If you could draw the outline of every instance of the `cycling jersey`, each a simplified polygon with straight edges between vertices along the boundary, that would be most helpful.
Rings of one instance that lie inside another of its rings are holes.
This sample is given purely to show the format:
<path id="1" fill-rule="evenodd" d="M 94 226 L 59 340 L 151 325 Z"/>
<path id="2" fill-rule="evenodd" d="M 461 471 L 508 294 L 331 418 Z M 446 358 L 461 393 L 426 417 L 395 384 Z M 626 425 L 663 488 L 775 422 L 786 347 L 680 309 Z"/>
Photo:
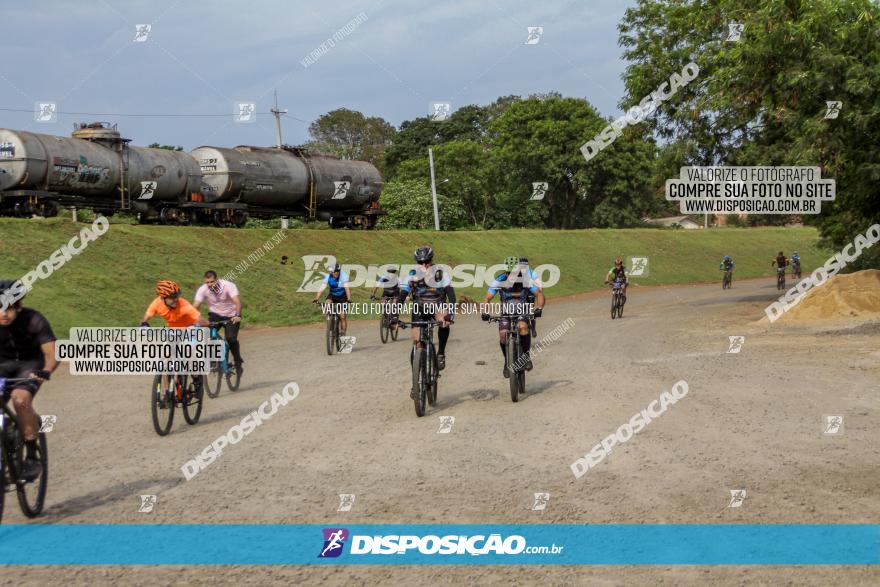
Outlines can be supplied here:
<path id="1" fill-rule="evenodd" d="M 782 256 L 776 256 L 775 261 L 776 264 L 778 268 L 783 268 L 787 266 L 787 259 L 784 255 Z"/>
<path id="2" fill-rule="evenodd" d="M 226 280 L 218 279 L 213 290 L 206 283 L 199 287 L 195 296 L 194 301 L 197 303 L 203 302 L 207 298 L 209 311 L 223 317 L 231 317 L 236 315 L 236 307 L 233 298 L 240 295 L 236 285 L 232 282 Z"/>
<path id="3" fill-rule="evenodd" d="M 419 304 L 440 304 L 445 303 L 454 304 L 456 300 L 455 294 L 449 277 L 443 275 L 441 270 L 427 267 L 424 271 L 412 271 L 406 278 L 401 286 L 398 296 L 398 302 L 403 303 L 409 295 L 418 306 L 414 309 L 414 317 L 423 315 Z M 433 286 L 427 279 L 426 271 L 433 271 Z"/>
<path id="4" fill-rule="evenodd" d="M 186 328 L 196 324 L 201 316 L 198 310 L 191 305 L 187 300 L 179 297 L 176 307 L 172 308 L 167 306 L 161 297 L 156 297 L 147 309 L 148 314 L 161 316 L 170 328 Z"/>
<path id="5" fill-rule="evenodd" d="M 621 268 L 613 267 L 608 271 L 613 275 L 613 279 L 620 279 L 624 281 L 627 279 L 626 272 L 626 268 L 622 266 Z"/>
<path id="6" fill-rule="evenodd" d="M 727 260 L 729 261 L 722 261 L 719 266 L 722 269 L 728 270 L 732 270 L 734 268 L 734 264 L 732 260 Z"/>
<path id="7" fill-rule="evenodd" d="M 505 272 L 499 275 L 492 283 L 487 293 L 494 296 L 500 292 L 502 302 L 507 301 L 515 298 L 524 300 L 530 294 L 536 294 L 540 291 L 540 287 L 534 282 L 533 273 L 530 269 L 523 279 L 519 274 L 512 277 L 509 272 Z"/>
<path id="8" fill-rule="evenodd" d="M 324 278 L 323 283 L 329 286 L 331 298 L 345 298 L 346 294 L 344 286 L 348 283 L 348 276 L 346 272 L 341 271 L 338 278 L 334 278 L 329 272 Z"/>
<path id="9" fill-rule="evenodd" d="M 38 311 L 28 308 L 21 308 L 12 323 L 7 326 L 0 326 L 0 363 L 10 361 L 33 362 L 39 363 L 39 369 L 43 367 L 44 356 L 40 345 L 57 340 L 47 319 Z"/>

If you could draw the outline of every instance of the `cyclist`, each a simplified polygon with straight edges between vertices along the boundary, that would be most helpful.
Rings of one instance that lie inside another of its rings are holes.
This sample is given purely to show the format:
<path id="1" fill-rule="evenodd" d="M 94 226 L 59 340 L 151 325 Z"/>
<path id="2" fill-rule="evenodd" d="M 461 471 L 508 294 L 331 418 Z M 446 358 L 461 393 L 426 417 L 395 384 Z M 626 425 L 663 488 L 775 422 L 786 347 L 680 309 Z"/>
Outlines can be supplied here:
<path id="1" fill-rule="evenodd" d="M 527 302 L 529 293 L 536 297 L 536 306 L 533 312 L 535 317 L 541 317 L 545 299 L 539 285 L 534 283 L 531 277 L 532 273 L 526 263 L 521 263 L 517 257 L 509 256 L 505 260 L 506 271 L 500 274 L 494 281 L 488 290 L 484 298 L 484 304 L 488 304 L 500 291 L 502 303 L 502 314 L 508 314 L 516 316 L 516 326 L 519 331 L 526 370 L 532 370 L 532 364 L 529 356 L 531 340 L 531 335 L 528 322 L 529 318 Z M 508 379 L 510 375 L 507 365 L 507 351 L 506 347 L 507 337 L 511 326 L 511 318 L 502 318 L 499 322 L 499 338 L 501 350 L 504 357 L 503 376 Z M 488 321 L 490 316 L 485 312 L 481 312 L 482 320 Z"/>
<path id="2" fill-rule="evenodd" d="M 778 274 L 781 270 L 783 273 L 788 264 L 788 260 L 784 254 L 783 251 L 779 251 L 778 255 L 775 257 L 771 263 L 771 267 L 776 266 Z"/>
<path id="3" fill-rule="evenodd" d="M 628 278 L 626 270 L 620 257 L 617 257 L 614 262 L 614 266 L 609 270 L 604 283 L 608 284 L 615 280 L 622 280 L 622 285 L 623 303 L 625 304 L 627 298 L 626 293 L 628 282 Z"/>
<path id="4" fill-rule="evenodd" d="M 165 321 L 168 328 L 187 328 L 195 326 L 208 326 L 208 321 L 203 318 L 197 309 L 180 295 L 180 287 L 173 281 L 161 280 L 157 282 L 156 290 L 157 296 L 148 307 L 139 326 L 149 327 L 149 320 L 156 316 L 160 316 Z M 162 374 L 161 383 L 163 388 L 168 389 L 169 382 L 166 374 Z M 195 385 L 201 385 L 201 378 L 197 376 L 194 380 Z"/>
<path id="5" fill-rule="evenodd" d="M 208 300 L 208 318 L 210 322 L 227 322 L 222 326 L 226 341 L 234 358 L 236 373 L 241 374 L 243 370 L 243 360 L 240 353 L 240 344 L 238 337 L 239 325 L 241 321 L 241 306 L 240 295 L 236 285 L 232 282 L 218 278 L 216 271 L 209 270 L 204 273 L 205 282 L 197 290 L 194 300 L 193 307 L 197 310 L 203 301 Z"/>
<path id="6" fill-rule="evenodd" d="M 732 274 L 735 264 L 729 256 L 725 255 L 722 261 L 719 266 L 719 269 L 725 271 L 730 271 L 730 279 L 732 284 Z"/>
<path id="7" fill-rule="evenodd" d="M 415 249 L 414 258 L 419 267 L 408 275 L 401 286 L 397 301 L 402 305 L 410 295 L 413 300 L 412 321 L 428 321 L 433 319 L 440 322 L 438 332 L 438 370 L 445 370 L 445 352 L 450 333 L 450 326 L 454 321 L 453 311 L 446 311 L 447 307 L 453 310 L 456 299 L 450 276 L 443 276 L 442 270 L 433 269 L 433 249 L 427 245 Z M 413 327 L 412 332 L 412 341 L 418 345 L 421 335 L 421 327 Z M 395 316 L 390 323 L 396 326 L 398 320 Z"/>
<path id="8" fill-rule="evenodd" d="M 322 283 L 313 301 L 316 304 L 320 303 L 320 298 L 323 291 L 329 287 L 330 293 L 328 297 L 337 309 L 340 320 L 341 335 L 345 335 L 347 328 L 347 324 L 346 313 L 347 303 L 351 301 L 351 295 L 348 277 L 347 273 L 341 271 L 341 264 L 335 263 L 328 268 L 329 270 Z"/>
<path id="9" fill-rule="evenodd" d="M 791 260 L 792 270 L 795 275 L 799 277 L 801 272 L 800 262 L 800 258 L 799 254 L 796 250 L 792 255 Z"/>
<path id="10" fill-rule="evenodd" d="M 396 267 L 390 267 L 385 274 L 379 279 L 378 284 L 372 289 L 370 299 L 377 300 L 376 293 L 380 286 L 384 284 L 382 298 L 382 304 L 389 304 L 389 315 L 392 320 L 397 316 L 394 303 L 400 292 L 400 285 Z M 396 330 L 397 325 L 393 326 Z"/>
<path id="11" fill-rule="evenodd" d="M 26 451 L 21 476 L 24 481 L 34 481 L 39 475 L 42 469 L 37 456 L 37 441 L 40 423 L 33 406 L 33 399 L 42 384 L 47 381 L 58 366 L 55 356 L 55 336 L 47 319 L 35 309 L 23 307 L 20 299 L 0 311 L 0 378 L 26 378 L 30 380 L 13 386 L 10 395 L 25 444 Z M 16 284 L 16 280 L 0 280 L 0 296 Z"/>

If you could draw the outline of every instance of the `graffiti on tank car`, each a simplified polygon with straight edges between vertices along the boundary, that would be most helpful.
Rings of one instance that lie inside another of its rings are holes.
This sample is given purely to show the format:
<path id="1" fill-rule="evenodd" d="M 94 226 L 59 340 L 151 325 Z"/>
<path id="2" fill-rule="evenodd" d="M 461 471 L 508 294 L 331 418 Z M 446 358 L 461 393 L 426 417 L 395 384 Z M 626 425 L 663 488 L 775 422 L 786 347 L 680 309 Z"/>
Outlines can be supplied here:
<path id="1" fill-rule="evenodd" d="M 15 157 L 15 147 L 14 143 L 10 142 L 0 142 L 0 159 L 10 159 Z"/>
<path id="2" fill-rule="evenodd" d="M 166 174 L 166 168 L 162 165 L 157 165 L 152 168 L 150 174 L 151 178 L 156 179 L 160 178 Z"/>

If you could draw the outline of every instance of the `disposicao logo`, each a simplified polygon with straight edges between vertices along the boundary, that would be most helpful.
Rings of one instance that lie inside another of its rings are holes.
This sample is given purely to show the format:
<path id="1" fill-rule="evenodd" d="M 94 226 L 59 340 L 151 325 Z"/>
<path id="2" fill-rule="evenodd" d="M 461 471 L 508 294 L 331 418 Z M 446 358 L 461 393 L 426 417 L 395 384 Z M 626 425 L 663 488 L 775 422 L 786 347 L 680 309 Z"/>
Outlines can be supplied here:
<path id="1" fill-rule="evenodd" d="M 319 558 L 333 558 L 338 557 L 342 554 L 344 544 L 349 536 L 349 530 L 342 528 L 326 528 L 322 530 L 324 537 L 323 548 L 319 555 Z"/>

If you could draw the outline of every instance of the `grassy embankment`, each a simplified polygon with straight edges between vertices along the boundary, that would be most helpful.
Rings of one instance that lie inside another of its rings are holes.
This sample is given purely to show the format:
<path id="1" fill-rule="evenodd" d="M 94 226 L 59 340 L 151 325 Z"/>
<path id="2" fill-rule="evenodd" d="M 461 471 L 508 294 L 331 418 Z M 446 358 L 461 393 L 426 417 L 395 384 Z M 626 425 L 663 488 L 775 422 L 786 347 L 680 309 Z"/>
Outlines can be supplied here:
<path id="1" fill-rule="evenodd" d="M 69 326 L 136 325 L 153 296 L 157 278 L 177 280 L 190 300 L 206 269 L 215 269 L 221 276 L 242 263 L 249 265 L 236 279 L 243 296 L 247 326 L 277 326 L 317 321 L 321 313 L 309 303 L 314 294 L 296 293 L 304 274 L 301 255 L 334 254 L 341 263 L 411 263 L 413 249 L 424 242 L 434 246 L 437 261 L 451 265 L 463 263 L 493 265 L 510 255 L 527 254 L 533 266 L 547 262 L 560 266 L 560 282 L 546 292 L 549 298 L 599 289 L 615 255 L 649 257 L 649 276 L 633 279 L 634 284 L 657 285 L 719 280 L 718 262 L 725 253 L 735 258 L 737 279 L 762 276 L 772 277 L 771 259 L 777 251 L 800 251 L 805 271 L 822 263 L 832 252 L 817 247 L 818 234 L 811 228 L 716 229 L 703 231 L 645 229 L 560 231 L 514 230 L 481 232 L 289 230 L 286 237 L 254 263 L 246 259 L 277 233 L 268 229 L 228 229 L 111 224 L 110 231 L 65 264 L 48 279 L 37 281 L 25 303 L 46 313 L 59 335 L 66 335 Z M 16 278 L 30 270 L 87 225 L 59 218 L 44 220 L 0 219 L 0 276 Z M 459 296 L 481 297 L 485 288 L 457 289 Z M 361 287 L 354 291 L 355 301 L 367 301 L 370 290 Z M 278 263 L 282 254 L 291 258 L 290 266 Z"/>

